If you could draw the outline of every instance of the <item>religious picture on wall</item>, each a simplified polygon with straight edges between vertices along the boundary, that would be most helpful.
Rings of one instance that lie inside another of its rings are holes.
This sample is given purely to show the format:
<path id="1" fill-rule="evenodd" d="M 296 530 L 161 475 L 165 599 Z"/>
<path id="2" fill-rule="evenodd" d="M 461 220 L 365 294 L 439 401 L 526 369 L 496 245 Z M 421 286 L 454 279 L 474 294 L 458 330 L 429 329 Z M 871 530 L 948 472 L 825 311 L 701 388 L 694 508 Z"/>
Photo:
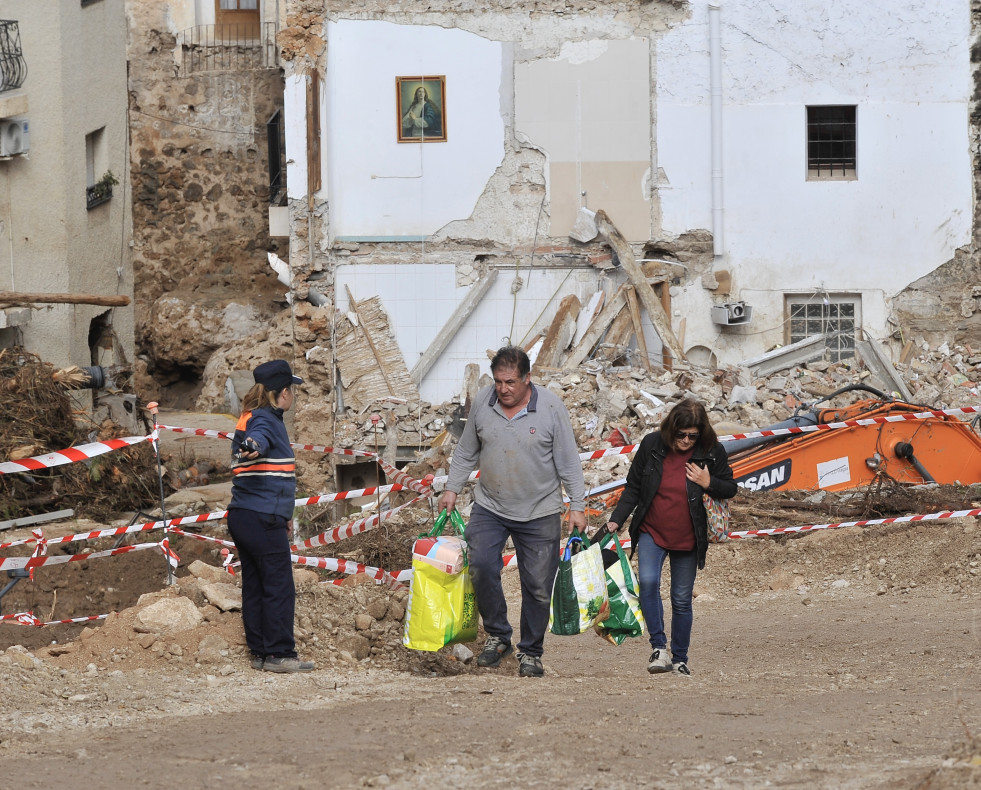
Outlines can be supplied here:
<path id="1" fill-rule="evenodd" d="M 445 76 L 423 76 L 421 77 L 396 77 L 398 131 L 397 142 L 447 142 L 447 133 L 445 99 Z"/>

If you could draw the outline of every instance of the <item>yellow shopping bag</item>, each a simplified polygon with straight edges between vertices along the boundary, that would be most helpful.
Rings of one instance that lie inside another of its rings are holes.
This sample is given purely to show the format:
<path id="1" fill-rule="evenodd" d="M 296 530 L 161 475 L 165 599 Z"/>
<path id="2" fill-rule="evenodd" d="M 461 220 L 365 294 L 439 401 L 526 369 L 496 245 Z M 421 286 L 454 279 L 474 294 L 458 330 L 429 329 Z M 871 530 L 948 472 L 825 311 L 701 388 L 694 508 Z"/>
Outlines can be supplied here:
<path id="1" fill-rule="evenodd" d="M 434 651 L 453 643 L 474 641 L 477 636 L 477 614 L 475 594 L 467 561 L 459 573 L 447 573 L 431 564 L 425 556 L 413 554 L 413 571 L 403 633 L 403 645 L 414 650 Z M 445 521 L 444 510 L 428 537 L 438 536 Z M 462 518 L 454 511 L 452 521 L 457 530 L 462 532 Z"/>

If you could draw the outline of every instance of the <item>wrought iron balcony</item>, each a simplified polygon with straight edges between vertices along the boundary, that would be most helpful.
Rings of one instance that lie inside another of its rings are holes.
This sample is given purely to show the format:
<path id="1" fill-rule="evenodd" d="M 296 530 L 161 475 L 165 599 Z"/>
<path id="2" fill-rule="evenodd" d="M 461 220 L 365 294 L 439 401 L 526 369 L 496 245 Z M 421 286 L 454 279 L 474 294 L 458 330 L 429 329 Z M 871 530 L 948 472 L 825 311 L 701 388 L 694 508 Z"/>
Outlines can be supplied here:
<path id="1" fill-rule="evenodd" d="M 86 188 L 86 208 L 89 210 L 112 199 L 112 186 L 97 185 Z"/>
<path id="2" fill-rule="evenodd" d="M 222 24 L 202 25 L 185 30 L 178 38 L 182 52 L 182 70 L 184 74 L 218 71 L 247 71 L 278 68 L 279 62 L 279 51 L 276 42 L 277 25 L 274 21 L 264 23 Z"/>
<path id="3" fill-rule="evenodd" d="M 22 54 L 18 23 L 12 20 L 0 20 L 0 92 L 17 89 L 22 86 L 27 74 L 27 66 Z"/>

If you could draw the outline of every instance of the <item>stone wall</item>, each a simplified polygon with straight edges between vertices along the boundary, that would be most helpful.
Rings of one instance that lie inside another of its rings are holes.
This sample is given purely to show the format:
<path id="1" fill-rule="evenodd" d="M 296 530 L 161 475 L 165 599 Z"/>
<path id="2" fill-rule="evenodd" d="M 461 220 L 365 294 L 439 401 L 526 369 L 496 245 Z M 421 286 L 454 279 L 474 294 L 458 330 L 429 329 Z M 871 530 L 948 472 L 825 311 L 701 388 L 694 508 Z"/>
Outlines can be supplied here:
<path id="1" fill-rule="evenodd" d="M 172 29 L 165 4 L 150 0 L 137 0 L 128 4 L 130 34 L 129 81 L 134 230 L 133 244 L 137 314 L 137 344 L 151 371 L 163 383 L 176 372 L 198 376 L 217 344 L 254 331 L 255 323 L 269 316 L 282 292 L 266 262 L 266 252 L 279 247 L 268 235 L 268 182 L 266 120 L 282 105 L 283 85 L 279 67 L 255 70 L 193 71 L 183 63 L 178 31 Z M 252 309 L 245 323 L 236 318 L 221 324 L 221 332 L 202 331 L 198 322 L 175 330 L 174 314 L 182 314 L 178 304 L 198 302 L 200 293 L 220 303 L 246 301 Z M 168 297 L 166 310 L 157 309 L 160 297 Z"/>

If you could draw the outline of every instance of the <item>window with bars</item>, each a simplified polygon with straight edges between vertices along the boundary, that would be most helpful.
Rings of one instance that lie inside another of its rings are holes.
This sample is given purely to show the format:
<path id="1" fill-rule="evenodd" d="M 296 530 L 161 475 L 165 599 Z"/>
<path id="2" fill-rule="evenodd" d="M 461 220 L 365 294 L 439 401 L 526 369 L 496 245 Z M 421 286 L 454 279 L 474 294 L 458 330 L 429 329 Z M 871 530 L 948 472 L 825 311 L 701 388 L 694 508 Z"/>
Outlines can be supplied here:
<path id="1" fill-rule="evenodd" d="M 807 117 L 807 180 L 853 179 L 857 177 L 856 160 L 856 106 L 810 106 L 806 107 Z"/>
<path id="2" fill-rule="evenodd" d="M 860 297 L 848 295 L 832 295 L 824 297 L 815 297 L 787 296 L 786 303 L 789 331 L 788 343 L 794 343 L 815 335 L 826 334 L 826 346 L 828 350 L 828 358 L 832 361 L 837 361 L 854 356 L 856 338 L 861 325 Z"/>

